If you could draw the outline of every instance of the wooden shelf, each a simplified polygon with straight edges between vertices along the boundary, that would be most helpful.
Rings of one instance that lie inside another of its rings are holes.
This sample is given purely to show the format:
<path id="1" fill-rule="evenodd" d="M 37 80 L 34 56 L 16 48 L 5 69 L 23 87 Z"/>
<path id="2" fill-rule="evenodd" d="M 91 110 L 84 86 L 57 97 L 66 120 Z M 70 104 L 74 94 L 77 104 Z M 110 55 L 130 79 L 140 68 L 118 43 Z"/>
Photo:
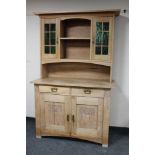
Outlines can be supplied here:
<path id="1" fill-rule="evenodd" d="M 59 39 L 64 40 L 90 40 L 90 37 L 80 37 L 82 38 L 78 37 L 62 37 Z"/>
<path id="2" fill-rule="evenodd" d="M 107 30 L 98 30 L 98 32 L 110 32 Z"/>
<path id="3" fill-rule="evenodd" d="M 54 60 L 50 60 L 42 61 L 42 64 L 52 63 L 56 63 L 69 62 L 73 62 L 86 63 L 95 64 L 107 66 L 112 66 L 112 62 L 107 62 L 103 61 L 105 62 L 101 61 L 90 60 L 78 59 L 52 59 Z"/>
<path id="4" fill-rule="evenodd" d="M 48 85 L 63 86 L 77 87 L 81 87 L 96 88 L 110 88 L 113 86 L 107 81 L 100 80 L 84 79 L 78 79 L 74 78 L 76 79 L 57 77 L 58 78 L 54 77 L 56 78 L 49 78 L 39 79 L 32 82 L 35 84 L 44 85 Z"/>

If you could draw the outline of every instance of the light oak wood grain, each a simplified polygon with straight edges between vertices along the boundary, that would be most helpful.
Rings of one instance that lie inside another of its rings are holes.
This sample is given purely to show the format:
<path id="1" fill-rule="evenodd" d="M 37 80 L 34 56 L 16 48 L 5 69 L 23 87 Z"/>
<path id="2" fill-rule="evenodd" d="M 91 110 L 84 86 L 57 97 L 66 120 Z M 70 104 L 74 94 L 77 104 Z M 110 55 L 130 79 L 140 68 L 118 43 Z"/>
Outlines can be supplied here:
<path id="1" fill-rule="evenodd" d="M 70 113 L 68 107 L 68 103 L 69 97 L 67 96 L 52 95 L 52 96 L 47 93 L 41 93 L 41 101 L 40 99 L 41 107 L 41 131 L 43 135 L 46 134 L 51 135 L 55 134 L 60 135 L 69 135 L 69 125 L 67 119 L 67 115 Z"/>
<path id="2" fill-rule="evenodd" d="M 110 91 L 113 86 L 112 73 L 113 50 L 114 30 L 114 18 L 120 14 L 120 10 L 101 10 L 97 11 L 88 11 L 74 12 L 76 11 L 67 12 L 37 13 L 40 17 L 40 58 L 41 78 L 32 82 L 35 84 L 35 97 L 36 135 L 37 137 L 46 136 L 58 136 L 78 138 L 91 141 L 102 144 L 104 146 L 108 146 L 109 124 L 110 96 Z M 96 22 L 109 22 L 109 34 L 108 55 L 97 55 L 95 51 L 96 41 Z M 53 23 L 56 24 L 56 54 L 45 54 L 44 43 L 45 36 L 44 35 L 44 26 L 47 22 L 49 24 Z"/>
<path id="3" fill-rule="evenodd" d="M 112 66 L 112 62 L 108 61 L 104 61 L 103 63 L 103 61 L 93 60 L 77 59 L 63 59 L 64 55 L 63 57 L 63 54 L 61 59 L 55 59 L 57 60 L 53 59 L 47 60 L 42 60 L 42 64 L 47 64 L 51 63 L 49 64 L 54 63 L 58 63 L 71 62 L 76 63 L 76 62 L 85 64 L 89 63 L 87 64 L 94 64 L 106 66 Z"/>
<path id="4" fill-rule="evenodd" d="M 82 41 L 78 39 L 77 40 L 75 39 L 71 40 L 72 39 L 68 40 L 62 40 L 63 42 L 63 47 L 62 47 L 63 49 L 64 57 L 60 57 L 62 58 L 65 59 L 63 58 L 70 59 L 82 59 L 89 60 L 90 58 L 90 40 L 85 39 Z"/>
<path id="5" fill-rule="evenodd" d="M 70 89 L 65 87 L 61 87 L 51 86 L 39 86 L 39 91 L 43 93 L 44 92 L 45 93 L 46 92 L 51 94 L 60 95 L 58 94 L 63 95 L 69 95 L 70 93 Z"/>
<path id="6" fill-rule="evenodd" d="M 72 87 L 76 87 L 80 88 L 78 87 L 91 88 L 101 88 L 99 89 L 108 88 L 112 88 L 113 85 L 109 84 L 110 83 L 102 80 L 83 79 L 78 79 L 74 78 L 76 79 L 68 78 L 46 78 L 44 79 L 39 79 L 32 82 L 35 83 L 37 85 L 46 85 L 61 86 L 68 87 L 68 86 Z"/>
<path id="7" fill-rule="evenodd" d="M 72 15 L 75 14 L 88 14 L 86 15 L 94 14 L 98 14 L 96 13 L 100 14 L 100 13 L 105 15 L 108 16 L 108 14 L 115 14 L 113 15 L 118 16 L 120 13 L 120 9 L 114 9 L 110 10 L 106 9 L 107 10 L 96 10 L 82 11 L 74 11 L 76 10 L 72 11 L 62 11 L 48 12 L 41 12 L 43 13 L 39 12 L 41 13 L 37 12 L 39 13 L 33 13 L 36 15 L 43 16 L 52 15 L 56 15 L 60 14 L 62 16 L 64 14 Z"/>
<path id="8" fill-rule="evenodd" d="M 84 88 L 72 88 L 71 95 L 74 96 L 82 96 L 95 97 L 99 97 L 103 98 L 104 96 L 104 90 L 95 89 L 87 88 L 88 89 Z"/>
<path id="9" fill-rule="evenodd" d="M 72 98 L 72 116 L 74 116 L 74 119 L 72 129 L 72 136 L 76 137 L 85 138 L 94 139 L 94 138 L 99 142 L 101 142 L 100 139 L 102 132 L 102 112 L 103 103 L 99 103 L 99 99 L 98 98 L 80 97 L 77 96 L 77 97 Z M 80 103 L 82 102 L 83 104 Z"/>
<path id="10" fill-rule="evenodd" d="M 66 63 L 60 64 L 62 63 L 57 63 L 55 64 L 49 64 L 46 66 L 48 69 L 48 77 L 52 77 L 59 78 L 59 77 L 66 78 L 75 79 L 73 78 L 80 79 L 87 79 L 102 80 L 110 83 L 110 67 L 108 66 L 102 66 L 93 64 L 75 63 L 69 64 L 71 63 Z M 85 81 L 86 83 L 88 82 L 86 81 Z"/>
<path id="11" fill-rule="evenodd" d="M 110 90 L 108 91 L 109 90 L 105 91 L 104 103 L 104 107 L 103 110 L 104 108 L 103 113 L 103 129 L 102 144 L 104 145 L 108 145 L 109 130 L 109 119 L 110 105 Z"/>
<path id="12" fill-rule="evenodd" d="M 62 36 L 60 37 L 90 37 L 90 27 L 91 21 L 86 19 L 80 18 L 82 19 L 78 18 L 70 18 L 66 20 L 63 20 L 61 21 L 63 26 L 63 30 L 64 30 L 61 34 Z"/>
<path id="13" fill-rule="evenodd" d="M 40 100 L 39 88 L 36 84 L 34 88 L 35 88 L 35 116 L 36 130 L 36 136 L 41 136 L 41 118 L 40 113 L 41 109 Z"/>

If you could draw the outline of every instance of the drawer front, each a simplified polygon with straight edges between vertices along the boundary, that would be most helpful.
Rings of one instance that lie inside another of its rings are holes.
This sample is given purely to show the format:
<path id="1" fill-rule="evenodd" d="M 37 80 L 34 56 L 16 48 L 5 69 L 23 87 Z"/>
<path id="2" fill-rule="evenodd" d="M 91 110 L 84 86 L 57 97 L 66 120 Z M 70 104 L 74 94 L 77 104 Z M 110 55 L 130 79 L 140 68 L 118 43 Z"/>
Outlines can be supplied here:
<path id="1" fill-rule="evenodd" d="M 61 103 L 65 101 L 65 97 L 67 96 L 59 95 L 55 95 L 47 93 L 43 93 L 45 94 L 41 94 L 41 97 L 42 101 L 47 102 L 54 102 Z"/>
<path id="2" fill-rule="evenodd" d="M 104 96 L 104 90 L 97 89 L 83 88 L 72 88 L 71 95 L 74 96 L 86 96 L 95 97 L 99 97 L 103 98 Z"/>
<path id="3" fill-rule="evenodd" d="M 55 95 L 60 95 L 58 94 L 63 95 L 70 95 L 70 88 L 62 87 L 48 86 L 39 86 L 39 92 L 44 93 L 51 93 Z"/>

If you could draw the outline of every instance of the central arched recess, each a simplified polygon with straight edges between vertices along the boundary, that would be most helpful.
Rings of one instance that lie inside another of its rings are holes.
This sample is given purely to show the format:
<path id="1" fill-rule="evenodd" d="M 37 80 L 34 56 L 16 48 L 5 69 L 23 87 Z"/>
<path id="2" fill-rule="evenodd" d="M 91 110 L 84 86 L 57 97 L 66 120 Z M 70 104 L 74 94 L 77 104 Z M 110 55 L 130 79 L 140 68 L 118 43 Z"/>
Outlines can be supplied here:
<path id="1" fill-rule="evenodd" d="M 60 53 L 61 59 L 84 59 L 89 60 L 90 58 L 90 41 L 91 41 L 90 37 L 92 32 L 91 31 L 91 21 L 90 19 L 78 18 L 71 18 L 69 19 L 61 20 L 61 24 L 60 25 L 61 29 L 60 34 Z"/>
<path id="2" fill-rule="evenodd" d="M 74 37 L 85 38 L 89 38 L 91 33 L 91 20 L 87 19 L 79 18 L 69 18 L 71 19 L 62 20 L 61 23 L 61 29 L 63 26 L 63 30 L 61 32 L 61 37 Z"/>

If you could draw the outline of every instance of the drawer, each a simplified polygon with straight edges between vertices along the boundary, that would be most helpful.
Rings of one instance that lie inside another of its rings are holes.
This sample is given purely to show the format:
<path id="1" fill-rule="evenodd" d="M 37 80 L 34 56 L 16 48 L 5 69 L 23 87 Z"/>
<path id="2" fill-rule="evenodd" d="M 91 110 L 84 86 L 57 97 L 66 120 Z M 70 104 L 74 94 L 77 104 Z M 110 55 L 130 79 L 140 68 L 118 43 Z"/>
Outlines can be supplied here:
<path id="1" fill-rule="evenodd" d="M 60 102 L 58 103 L 64 103 L 65 101 L 65 97 L 67 96 L 61 95 L 55 95 L 48 93 L 43 93 L 42 92 L 41 97 L 44 102 L 58 102 L 56 103 Z"/>
<path id="2" fill-rule="evenodd" d="M 72 88 L 71 95 L 74 96 L 86 96 L 95 97 L 99 97 L 103 98 L 104 96 L 104 90 L 98 89 L 84 88 Z"/>
<path id="3" fill-rule="evenodd" d="M 57 95 L 57 94 L 64 95 L 70 95 L 70 88 L 65 87 L 61 87 L 49 86 L 39 86 L 39 92 L 44 93 L 51 93 Z"/>

